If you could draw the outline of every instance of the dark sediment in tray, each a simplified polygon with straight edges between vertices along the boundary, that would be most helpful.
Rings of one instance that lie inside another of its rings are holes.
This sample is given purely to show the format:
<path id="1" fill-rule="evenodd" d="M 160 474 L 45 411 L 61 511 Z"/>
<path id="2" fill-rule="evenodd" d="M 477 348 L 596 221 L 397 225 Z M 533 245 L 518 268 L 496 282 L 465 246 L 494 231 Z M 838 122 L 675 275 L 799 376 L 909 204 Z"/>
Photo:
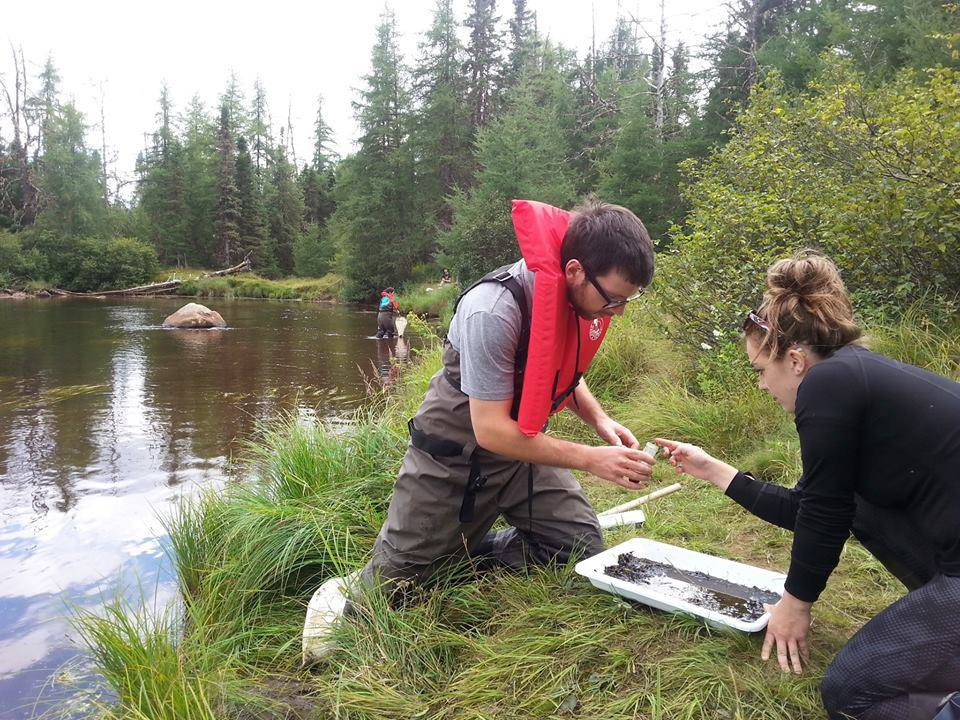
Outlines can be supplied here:
<path id="1" fill-rule="evenodd" d="M 697 571 L 680 570 L 671 565 L 639 557 L 630 552 L 619 554 L 617 564 L 605 567 L 603 572 L 609 576 L 637 584 L 648 586 L 660 593 L 745 622 L 753 622 L 764 614 L 763 603 L 773 604 L 780 600 L 780 595 L 770 591 L 734 583 Z"/>

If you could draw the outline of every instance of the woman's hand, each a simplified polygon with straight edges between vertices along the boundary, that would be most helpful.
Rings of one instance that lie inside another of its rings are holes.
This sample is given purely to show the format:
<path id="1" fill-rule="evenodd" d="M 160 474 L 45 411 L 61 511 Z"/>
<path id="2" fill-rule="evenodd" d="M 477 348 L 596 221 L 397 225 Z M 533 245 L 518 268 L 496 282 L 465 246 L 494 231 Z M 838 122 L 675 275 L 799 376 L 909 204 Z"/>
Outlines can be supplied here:
<path id="1" fill-rule="evenodd" d="M 774 605 L 764 605 L 765 609 L 771 614 L 762 648 L 761 657 L 764 661 L 770 658 L 771 648 L 776 648 L 778 662 L 783 672 L 790 672 L 792 666 L 793 672 L 799 675 L 802 671 L 802 664 L 809 664 L 809 652 L 807 642 L 807 637 L 811 621 L 811 603 L 802 601 L 785 592 L 781 600 Z"/>
<path id="2" fill-rule="evenodd" d="M 668 460 L 678 471 L 711 483 L 725 491 L 737 473 L 737 469 L 715 458 L 698 446 L 662 438 L 656 438 L 655 442 L 665 449 Z"/>
<path id="3" fill-rule="evenodd" d="M 605 415 L 595 425 L 596 432 L 599 437 L 610 445 L 623 445 L 629 448 L 635 449 L 639 449 L 639 444 L 637 440 L 630 430 L 624 426 Z"/>

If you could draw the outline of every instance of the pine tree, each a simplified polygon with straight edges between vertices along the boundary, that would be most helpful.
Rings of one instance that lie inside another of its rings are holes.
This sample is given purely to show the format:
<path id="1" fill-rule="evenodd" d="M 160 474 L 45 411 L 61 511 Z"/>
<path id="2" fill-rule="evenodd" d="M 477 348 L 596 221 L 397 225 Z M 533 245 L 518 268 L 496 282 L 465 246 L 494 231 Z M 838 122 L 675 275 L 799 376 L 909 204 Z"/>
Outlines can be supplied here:
<path id="1" fill-rule="evenodd" d="M 217 208 L 217 168 L 216 131 L 199 97 L 195 96 L 190 101 L 184 119 L 183 162 L 184 174 L 185 238 L 190 248 L 188 263 L 209 267 L 215 263 L 216 248 L 214 226 Z"/>
<path id="2" fill-rule="evenodd" d="M 467 187 L 473 172 L 472 140 L 469 114 L 466 104 L 467 87 L 461 71 L 463 64 L 463 48 L 457 37 L 457 24 L 453 13 L 452 0 L 438 0 L 431 27 L 420 46 L 421 56 L 414 73 L 413 92 L 418 105 L 411 143 L 417 162 L 417 186 L 428 226 L 436 223 L 441 229 L 449 226 L 451 218 L 447 200 L 455 187 Z M 423 232 L 432 233 L 434 229 L 427 227 Z"/>
<path id="3" fill-rule="evenodd" d="M 239 214 L 237 229 L 239 237 L 237 258 L 249 256 L 253 266 L 258 272 L 267 276 L 275 276 L 279 272 L 272 248 L 268 241 L 267 232 L 266 216 L 255 168 L 245 138 L 241 136 L 237 138 L 236 157 L 236 185 Z"/>
<path id="4" fill-rule="evenodd" d="M 281 274 L 290 276 L 294 271 L 294 248 L 299 241 L 303 232 L 304 212 L 304 203 L 301 189 L 297 182 L 295 169 L 287 158 L 284 143 L 284 133 L 281 129 L 279 142 L 272 152 L 273 161 L 267 198 L 270 242 Z"/>
<path id="5" fill-rule="evenodd" d="M 565 102 L 564 94 L 552 97 L 544 90 L 554 87 L 530 67 L 521 77 L 519 84 L 509 94 L 504 114 L 479 133 L 477 144 L 477 159 L 482 168 L 472 189 L 467 192 L 458 191 L 453 198 L 454 222 L 450 229 L 442 235 L 440 241 L 444 252 L 443 261 L 462 282 L 467 282 L 498 266 L 518 259 L 519 253 L 510 218 L 511 200 L 517 198 L 533 199 L 564 207 L 570 206 L 574 199 L 574 184 L 569 162 L 569 143 L 559 118 L 559 109 Z"/>
<path id="6" fill-rule="evenodd" d="M 346 278 L 348 295 L 357 298 L 370 296 L 379 287 L 399 284 L 408 277 L 413 266 L 425 260 L 429 253 L 429 239 L 418 232 L 420 214 L 417 205 L 413 158 L 407 138 L 409 113 L 408 95 L 404 82 L 404 69 L 396 44 L 396 30 L 393 15 L 388 10 L 382 16 L 371 58 L 371 72 L 365 77 L 366 85 L 356 106 L 358 119 L 362 132 L 359 151 L 341 164 L 335 195 L 337 208 L 330 220 L 330 230 L 337 243 L 341 269 Z"/>
<path id="7" fill-rule="evenodd" d="M 470 30 L 470 38 L 467 50 L 467 59 L 464 67 L 468 82 L 467 100 L 471 115 L 471 122 L 474 130 L 486 126 L 492 119 L 497 109 L 497 89 L 498 79 L 503 75 L 501 58 L 499 54 L 500 34 L 497 29 L 496 0 L 469 0 L 471 12 L 464 24 Z"/>
<path id="8" fill-rule="evenodd" d="M 185 264 L 191 252 L 186 238 L 185 215 L 185 196 L 183 150 L 174 122 L 174 108 L 168 87 L 164 84 L 161 88 L 157 118 L 159 125 L 152 135 L 152 145 L 141 153 L 137 162 L 138 181 L 137 198 L 140 208 L 146 216 L 146 239 L 153 244 L 162 262 L 177 265 Z"/>
<path id="9" fill-rule="evenodd" d="M 250 139 L 249 145 L 258 181 L 258 185 L 262 188 L 263 173 L 269 161 L 268 150 L 272 144 L 270 125 L 269 112 L 267 104 L 266 93 L 258 76 L 255 82 L 253 99 L 250 114 L 250 122 L 247 135 Z"/>
<path id="10" fill-rule="evenodd" d="M 38 225 L 61 236 L 105 236 L 109 234 L 107 209 L 103 202 L 100 180 L 100 153 L 87 149 L 85 141 L 86 126 L 82 114 L 70 103 L 66 103 L 49 117 L 46 124 L 45 150 L 42 160 L 40 179 L 45 200 L 38 221 Z"/>
<path id="11" fill-rule="evenodd" d="M 230 266 L 237 255 L 240 238 L 238 227 L 240 212 L 236 174 L 236 148 L 231 124 L 230 109 L 225 100 L 221 105 L 217 147 L 218 158 L 217 175 L 217 207 L 214 228 L 215 236 L 216 258 L 223 266 Z"/>

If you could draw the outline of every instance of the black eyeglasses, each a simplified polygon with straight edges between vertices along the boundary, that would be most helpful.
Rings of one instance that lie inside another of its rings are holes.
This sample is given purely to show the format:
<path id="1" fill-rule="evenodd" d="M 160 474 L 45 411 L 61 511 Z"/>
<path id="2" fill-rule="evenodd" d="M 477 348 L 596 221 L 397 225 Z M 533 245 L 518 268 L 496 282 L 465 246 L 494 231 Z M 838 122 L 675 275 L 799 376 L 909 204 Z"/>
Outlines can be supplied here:
<path id="1" fill-rule="evenodd" d="M 625 299 L 619 300 L 613 300 L 599 283 L 594 275 L 581 263 L 581 266 L 587 278 L 604 300 L 606 302 L 601 309 L 611 309 L 621 307 L 637 299 L 643 295 L 644 291 L 642 287 L 634 294 Z"/>

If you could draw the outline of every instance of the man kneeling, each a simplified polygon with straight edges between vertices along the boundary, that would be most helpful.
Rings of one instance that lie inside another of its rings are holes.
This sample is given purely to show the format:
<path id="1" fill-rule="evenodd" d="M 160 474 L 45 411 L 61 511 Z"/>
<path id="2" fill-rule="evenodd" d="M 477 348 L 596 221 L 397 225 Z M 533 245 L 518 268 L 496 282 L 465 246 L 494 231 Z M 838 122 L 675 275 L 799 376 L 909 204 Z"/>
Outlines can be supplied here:
<path id="1" fill-rule="evenodd" d="M 626 208 L 591 201 L 569 212 L 536 202 L 514 201 L 513 219 L 523 259 L 487 275 L 459 296 L 444 348 L 444 367 L 432 379 L 423 402 L 409 424 L 410 440 L 394 489 L 387 518 L 377 538 L 370 561 L 357 575 L 329 580 L 313 595 L 304 632 L 304 662 L 319 660 L 331 649 L 328 633 L 345 606 L 347 589 L 424 581 L 449 563 L 469 557 L 516 568 L 528 564 L 565 563 L 575 554 L 592 555 L 604 549 L 597 517 L 570 469 L 580 469 L 628 489 L 639 489 L 650 477 L 654 458 L 640 450 L 634 434 L 606 414 L 581 377 L 598 349 L 614 315 L 622 315 L 627 303 L 639 297 L 654 275 L 653 245 L 642 222 Z M 593 447 L 558 439 L 543 432 L 549 415 L 569 407 L 608 445 Z M 500 514 L 512 527 L 489 533 Z"/>

